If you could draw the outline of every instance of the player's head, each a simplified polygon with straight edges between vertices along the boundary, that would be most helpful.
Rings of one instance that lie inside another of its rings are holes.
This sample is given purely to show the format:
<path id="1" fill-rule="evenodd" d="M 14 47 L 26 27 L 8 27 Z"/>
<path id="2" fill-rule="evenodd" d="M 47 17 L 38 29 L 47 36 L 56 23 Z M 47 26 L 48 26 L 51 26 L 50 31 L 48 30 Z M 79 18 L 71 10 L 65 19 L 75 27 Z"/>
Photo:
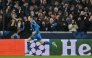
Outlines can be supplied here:
<path id="1" fill-rule="evenodd" d="M 29 15 L 28 17 L 28 21 L 32 21 L 32 17 Z"/>

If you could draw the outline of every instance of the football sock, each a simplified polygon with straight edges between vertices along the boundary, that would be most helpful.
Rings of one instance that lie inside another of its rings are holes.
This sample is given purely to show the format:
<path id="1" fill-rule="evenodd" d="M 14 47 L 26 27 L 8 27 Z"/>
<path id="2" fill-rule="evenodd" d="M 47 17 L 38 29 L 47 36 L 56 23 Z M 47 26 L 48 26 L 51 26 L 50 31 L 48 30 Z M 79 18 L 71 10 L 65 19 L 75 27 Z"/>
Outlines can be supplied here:
<path id="1" fill-rule="evenodd" d="M 30 42 L 27 42 L 27 50 L 30 51 Z"/>
<path id="2" fill-rule="evenodd" d="M 52 45 L 52 42 L 49 42 L 45 41 L 44 44 L 51 45 Z"/>

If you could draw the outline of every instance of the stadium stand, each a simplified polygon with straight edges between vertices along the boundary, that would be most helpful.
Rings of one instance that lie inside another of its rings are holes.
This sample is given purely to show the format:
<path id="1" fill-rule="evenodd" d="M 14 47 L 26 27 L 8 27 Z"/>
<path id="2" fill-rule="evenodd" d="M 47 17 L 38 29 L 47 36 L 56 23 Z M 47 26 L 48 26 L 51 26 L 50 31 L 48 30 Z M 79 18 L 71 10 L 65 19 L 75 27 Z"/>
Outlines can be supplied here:
<path id="1" fill-rule="evenodd" d="M 5 5 L 6 3 L 5 9 L 6 7 L 5 22 L 5 30 L 13 31 L 17 31 L 20 32 L 20 30 L 30 30 L 29 23 L 27 20 L 27 16 L 30 15 L 31 15 L 36 22 L 41 26 L 40 31 L 92 31 L 92 7 L 91 9 L 92 5 L 92 0 L 6 0 L 6 1 Z M 3 20 L 2 16 L 4 15 L 2 10 L 3 6 L 3 4 L 2 0 L 0 0 L 0 29 L 2 32 L 3 26 Z M 21 23 L 21 27 L 20 25 L 21 29 L 19 30 L 18 30 L 18 23 Z M 18 21 L 15 20 L 18 19 Z"/>

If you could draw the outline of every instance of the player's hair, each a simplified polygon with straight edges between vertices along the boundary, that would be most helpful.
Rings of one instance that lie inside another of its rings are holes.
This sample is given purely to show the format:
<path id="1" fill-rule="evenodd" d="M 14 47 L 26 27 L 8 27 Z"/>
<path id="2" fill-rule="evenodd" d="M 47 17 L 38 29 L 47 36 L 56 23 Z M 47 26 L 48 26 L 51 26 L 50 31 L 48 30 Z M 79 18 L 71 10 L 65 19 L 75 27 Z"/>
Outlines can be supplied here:
<path id="1" fill-rule="evenodd" d="M 30 15 L 27 16 L 28 18 L 30 16 L 30 18 L 34 18 Z"/>

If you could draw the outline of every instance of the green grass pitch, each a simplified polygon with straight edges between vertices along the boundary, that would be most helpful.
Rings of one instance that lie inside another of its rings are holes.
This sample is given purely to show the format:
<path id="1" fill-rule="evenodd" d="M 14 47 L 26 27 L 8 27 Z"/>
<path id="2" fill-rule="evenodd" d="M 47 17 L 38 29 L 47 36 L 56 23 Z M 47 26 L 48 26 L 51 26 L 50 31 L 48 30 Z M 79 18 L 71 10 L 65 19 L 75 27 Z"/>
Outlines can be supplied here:
<path id="1" fill-rule="evenodd" d="M 0 58 L 92 58 L 92 56 L 0 56 Z"/>

